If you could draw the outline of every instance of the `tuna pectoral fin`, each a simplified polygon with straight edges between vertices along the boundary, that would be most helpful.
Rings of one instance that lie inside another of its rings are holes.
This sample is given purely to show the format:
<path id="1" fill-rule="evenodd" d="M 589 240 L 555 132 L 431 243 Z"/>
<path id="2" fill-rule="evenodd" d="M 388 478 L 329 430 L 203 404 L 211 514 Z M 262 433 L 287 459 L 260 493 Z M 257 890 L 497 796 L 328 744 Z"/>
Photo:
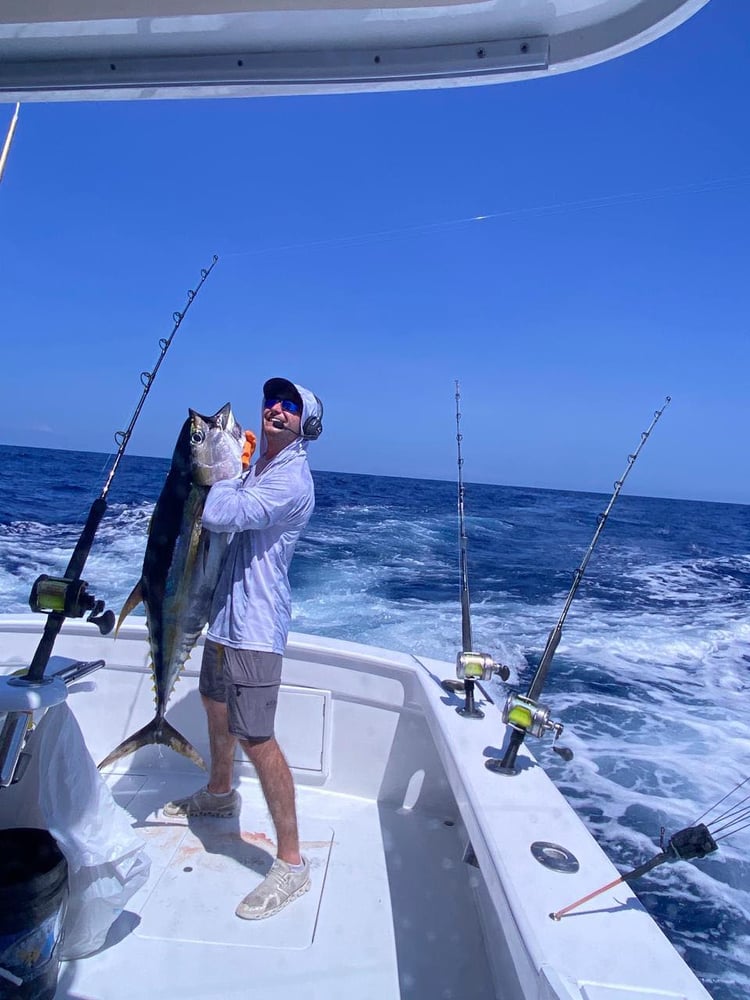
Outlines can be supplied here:
<path id="1" fill-rule="evenodd" d="M 151 744 L 162 744 L 182 754 L 202 769 L 207 770 L 205 762 L 189 742 L 172 726 L 164 719 L 156 716 L 150 723 L 124 741 L 117 747 L 98 765 L 99 769 L 109 766 L 119 759 L 133 753 L 141 747 Z"/>
<path id="2" fill-rule="evenodd" d="M 115 639 L 123 622 L 129 613 L 135 609 L 143 601 L 142 582 L 140 579 L 126 600 L 120 612 L 115 630 Z"/>

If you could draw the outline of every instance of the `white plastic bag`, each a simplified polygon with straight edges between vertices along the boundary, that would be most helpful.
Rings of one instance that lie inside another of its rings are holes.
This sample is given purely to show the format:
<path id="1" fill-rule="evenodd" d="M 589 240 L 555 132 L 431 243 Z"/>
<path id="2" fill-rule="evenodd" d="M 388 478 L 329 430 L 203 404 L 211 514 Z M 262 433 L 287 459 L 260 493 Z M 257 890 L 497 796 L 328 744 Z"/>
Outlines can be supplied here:
<path id="1" fill-rule="evenodd" d="M 57 842 L 68 863 L 69 881 L 69 902 L 63 930 L 62 959 L 81 958 L 103 946 L 110 927 L 130 898 L 148 879 L 150 862 L 141 839 L 131 827 L 131 818 L 116 802 L 93 762 L 77 722 L 66 703 L 48 709 L 28 745 L 33 755 L 27 771 L 12 791 L 21 795 L 12 826 L 38 825 L 48 829 Z"/>
<path id="2" fill-rule="evenodd" d="M 150 859 L 139 849 L 124 857 L 103 865 L 82 867 L 69 875 L 70 894 L 64 927 L 61 954 L 63 960 L 84 957 L 99 949 L 104 943 L 108 930 L 134 892 L 147 881 L 150 868 Z"/>

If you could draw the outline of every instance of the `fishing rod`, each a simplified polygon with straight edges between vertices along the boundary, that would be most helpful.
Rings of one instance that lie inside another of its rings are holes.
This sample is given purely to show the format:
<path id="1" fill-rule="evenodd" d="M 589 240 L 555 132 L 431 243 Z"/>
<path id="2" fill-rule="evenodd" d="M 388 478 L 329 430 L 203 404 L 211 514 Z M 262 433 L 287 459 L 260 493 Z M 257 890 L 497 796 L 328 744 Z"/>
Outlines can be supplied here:
<path id="1" fill-rule="evenodd" d="M 457 501 L 459 525 L 459 550 L 460 592 L 462 619 L 462 651 L 457 654 L 456 667 L 458 682 L 451 680 L 443 681 L 443 688 L 453 692 L 464 690 L 466 703 L 456 711 L 464 717 L 478 719 L 484 717 L 484 713 L 475 705 L 474 688 L 476 680 L 489 680 L 495 672 L 499 674 L 506 681 L 510 673 L 507 667 L 495 662 L 489 654 L 473 652 L 468 571 L 468 543 L 465 522 L 463 468 L 460 398 L 460 383 L 455 379 L 457 463 L 458 467 L 458 486 Z"/>
<path id="2" fill-rule="evenodd" d="M 614 491 L 604 512 L 599 515 L 597 527 L 585 555 L 575 572 L 572 585 L 557 623 L 550 632 L 539 663 L 526 695 L 512 691 L 508 696 L 503 709 L 503 721 L 512 728 L 509 743 L 502 760 L 490 759 L 484 763 L 487 768 L 503 775 L 516 775 L 515 762 L 517 754 L 527 734 L 540 737 L 551 731 L 555 743 L 563 731 L 563 724 L 550 720 L 550 709 L 537 702 L 547 678 L 552 660 L 560 642 L 565 621 L 588 564 L 608 517 L 633 466 L 656 424 L 671 401 L 671 397 L 667 396 L 661 409 L 655 411 L 653 419 L 647 430 L 642 432 L 640 441 L 635 451 L 629 455 L 626 468 L 620 479 L 615 481 Z M 572 756 L 571 751 L 565 748 L 553 747 L 560 755 L 569 760 Z"/>
<path id="3" fill-rule="evenodd" d="M 177 331 L 190 307 L 218 260 L 215 254 L 210 267 L 201 270 L 201 278 L 196 288 L 188 291 L 187 302 L 183 310 L 173 313 L 174 326 L 168 338 L 159 340 L 160 353 L 154 368 L 140 374 L 143 390 L 127 429 L 115 433 L 115 441 L 118 446 L 116 455 L 99 497 L 93 503 L 63 577 L 39 576 L 32 586 L 29 602 L 32 611 L 44 613 L 48 615 L 44 631 L 27 673 L 16 681 L 28 684 L 44 682 L 44 674 L 54 643 L 66 617 L 82 617 L 88 612 L 87 621 L 97 625 L 102 635 L 108 634 L 115 625 L 115 616 L 111 610 L 105 611 L 105 603 L 88 593 L 88 584 L 80 578 L 99 525 L 107 508 L 106 498 L 139 416 L 156 376 Z"/>
<path id="4" fill-rule="evenodd" d="M 660 852 L 648 861 L 616 879 L 555 912 L 548 914 L 556 922 L 574 909 L 621 883 L 634 881 L 658 866 L 682 860 L 688 861 L 703 858 L 717 850 L 720 842 L 750 826 L 750 795 L 744 794 L 742 798 L 731 800 L 750 780 L 750 775 L 739 782 L 689 826 L 673 835 L 664 847 L 664 829 L 662 828 L 660 840 Z M 724 806 L 724 810 L 720 813 L 719 806 Z"/>
<path id="5" fill-rule="evenodd" d="M 463 480 L 463 459 L 461 445 L 463 437 L 460 427 L 461 416 L 460 407 L 460 385 L 457 379 L 455 385 L 456 420 L 457 464 L 458 469 L 457 486 L 457 504 L 459 520 L 460 572 L 460 588 L 462 619 L 462 643 L 463 655 L 472 650 L 472 633 L 470 615 L 470 604 L 468 574 L 468 553 L 464 503 L 465 491 Z"/>

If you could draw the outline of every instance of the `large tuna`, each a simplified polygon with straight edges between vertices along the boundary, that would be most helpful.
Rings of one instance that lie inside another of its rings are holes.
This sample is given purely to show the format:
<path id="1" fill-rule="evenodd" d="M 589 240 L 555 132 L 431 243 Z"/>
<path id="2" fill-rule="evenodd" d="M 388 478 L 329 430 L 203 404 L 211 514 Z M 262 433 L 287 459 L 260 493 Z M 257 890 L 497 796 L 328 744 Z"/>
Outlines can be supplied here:
<path id="1" fill-rule="evenodd" d="M 170 470 L 151 519 L 141 578 L 124 604 L 117 625 L 142 601 L 145 607 L 156 696 L 156 713 L 153 720 L 114 749 L 99 766 L 104 767 L 148 744 L 165 744 L 205 768 L 205 764 L 195 749 L 165 718 L 166 706 L 176 681 L 208 618 L 213 594 L 230 535 L 211 533 L 202 529 L 201 518 L 208 489 L 215 482 L 241 474 L 244 437 L 228 403 L 213 417 L 204 417 L 192 410 L 181 431 L 174 451 Z"/>

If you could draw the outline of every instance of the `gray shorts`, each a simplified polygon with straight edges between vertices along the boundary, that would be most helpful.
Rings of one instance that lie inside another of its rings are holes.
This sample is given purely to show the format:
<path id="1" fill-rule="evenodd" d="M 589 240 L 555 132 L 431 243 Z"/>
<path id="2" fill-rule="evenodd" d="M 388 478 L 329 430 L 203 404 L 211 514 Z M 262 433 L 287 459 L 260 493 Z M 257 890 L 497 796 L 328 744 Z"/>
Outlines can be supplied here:
<path id="1" fill-rule="evenodd" d="M 234 648 L 222 645 L 206 639 L 200 672 L 199 691 L 206 698 L 227 704 L 229 732 L 240 738 L 255 741 L 267 740 L 274 735 L 274 723 L 282 670 L 282 656 L 276 653 Z"/>

